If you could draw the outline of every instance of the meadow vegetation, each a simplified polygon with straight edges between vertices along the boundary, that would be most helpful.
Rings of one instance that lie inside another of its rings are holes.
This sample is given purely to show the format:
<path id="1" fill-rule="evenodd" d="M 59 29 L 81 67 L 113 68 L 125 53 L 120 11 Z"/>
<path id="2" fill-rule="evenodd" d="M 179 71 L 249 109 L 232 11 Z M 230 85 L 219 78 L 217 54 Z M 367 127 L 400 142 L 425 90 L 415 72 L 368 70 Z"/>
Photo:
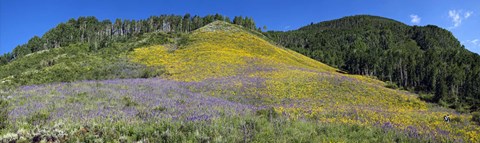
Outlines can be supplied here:
<path id="1" fill-rule="evenodd" d="M 152 142 L 480 142 L 480 128 L 474 120 L 478 120 L 478 115 L 461 113 L 420 100 L 418 95 L 406 91 L 387 88 L 386 83 L 370 77 L 340 73 L 337 69 L 328 66 L 288 49 L 274 45 L 266 39 L 238 26 L 219 21 L 212 23 L 189 34 L 180 35 L 155 44 L 131 45 L 115 56 L 110 56 L 85 52 L 85 56 L 90 56 L 106 58 L 103 62 L 109 61 L 117 64 L 119 59 L 130 65 L 140 66 L 131 70 L 151 71 L 151 78 L 138 78 L 143 74 L 130 74 L 126 79 L 106 78 L 77 78 L 85 81 L 66 82 L 24 86 L 12 89 L 3 99 L 9 102 L 5 128 L 0 130 L 1 141 L 36 141 L 101 142 L 131 142 L 135 141 Z M 443 122 L 443 115 L 451 114 L 451 122 Z M 21 59 L 0 68 L 6 68 L 10 65 L 22 63 Z M 82 50 L 81 45 L 70 47 Z M 77 66 L 81 69 L 89 66 Z"/>
<path id="2" fill-rule="evenodd" d="M 126 41 L 113 43 L 109 46 L 101 49 L 91 50 L 88 44 L 74 44 L 64 47 L 46 50 L 30 54 L 24 57 L 11 62 L 8 64 L 0 67 L 0 80 L 2 89 L 25 85 L 50 83 L 55 82 L 69 82 L 83 80 L 94 80 L 128 78 L 143 78 L 154 77 L 163 73 L 161 67 L 150 67 L 132 62 L 127 58 L 127 53 L 135 47 L 162 44 L 172 43 L 175 36 L 163 33 L 148 33 Z"/>

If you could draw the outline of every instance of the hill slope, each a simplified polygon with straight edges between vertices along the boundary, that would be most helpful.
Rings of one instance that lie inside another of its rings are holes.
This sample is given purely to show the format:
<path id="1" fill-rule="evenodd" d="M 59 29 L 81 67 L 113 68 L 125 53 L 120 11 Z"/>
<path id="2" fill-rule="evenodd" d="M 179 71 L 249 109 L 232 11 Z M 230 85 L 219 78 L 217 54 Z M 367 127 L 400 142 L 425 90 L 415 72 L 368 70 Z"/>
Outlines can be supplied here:
<path id="1" fill-rule="evenodd" d="M 55 83 L 43 85 L 24 86 L 7 93 L 7 100 L 10 104 L 7 120 L 9 124 L 1 133 L 12 132 L 23 133 L 25 129 L 35 131 L 35 128 L 46 128 L 48 135 L 39 137 L 47 139 L 49 134 L 55 134 L 55 140 L 81 141 L 97 139 L 109 142 L 125 140 L 132 141 L 163 141 L 184 142 L 188 141 L 207 142 L 300 142 L 304 141 L 321 142 L 348 142 L 355 141 L 374 142 L 467 141 L 476 142 L 479 138 L 480 128 L 469 121 L 470 115 L 457 113 L 443 108 L 432 106 L 418 99 L 416 95 L 408 92 L 386 88 L 383 82 L 363 76 L 338 73 L 336 69 L 285 48 L 273 45 L 257 33 L 232 24 L 216 21 L 188 34 L 173 38 L 171 42 L 143 46 L 122 52 L 128 63 L 143 66 L 154 71 L 161 71 L 157 78 L 143 79 L 120 79 L 101 81 L 80 81 L 69 83 Z M 450 123 L 443 122 L 441 117 L 450 113 L 455 120 Z M 60 131 L 69 138 L 58 137 Z M 85 63 L 75 60 L 71 63 Z M 25 60 L 34 56 L 24 56 Z M 6 138 L 15 135 L 5 134 Z"/>
<path id="2" fill-rule="evenodd" d="M 29 54 L 12 61 L 7 64 L 0 67 L 0 89 L 3 87 L 14 87 L 23 85 L 42 84 L 56 82 L 69 82 L 83 80 L 115 79 L 120 78 L 137 78 L 154 76 L 155 70 L 129 61 L 127 55 L 128 51 L 138 46 L 142 46 L 154 44 L 163 44 L 170 43 L 175 35 L 168 35 L 164 33 L 148 33 L 122 42 L 117 42 L 113 43 L 107 47 L 97 50 L 91 50 L 88 44 L 83 43 L 79 43 L 57 48 L 45 50 Z"/>
<path id="3" fill-rule="evenodd" d="M 197 81 L 211 78 L 233 76 L 241 74 L 250 74 L 256 70 L 278 68 L 302 68 L 333 72 L 335 69 L 287 49 L 281 49 L 271 44 L 265 40 L 250 33 L 240 27 L 233 25 L 217 21 L 195 31 L 183 40 L 189 42 L 184 45 L 176 46 L 169 45 L 163 46 L 158 46 L 136 49 L 132 56 L 133 60 L 151 66 L 165 66 L 167 73 L 171 78 L 188 81 Z"/>
<path id="4" fill-rule="evenodd" d="M 194 32 L 187 38 L 188 44 L 175 48 L 167 46 L 155 46 L 136 49 L 131 56 L 132 60 L 151 66 L 161 65 L 166 67 L 167 76 L 164 78 L 182 81 L 195 81 L 200 82 L 221 80 L 223 84 L 232 84 L 230 88 L 240 88 L 246 92 L 231 92 L 222 90 L 215 92 L 210 91 L 206 93 L 219 97 L 226 96 L 238 97 L 230 95 L 240 94 L 244 98 L 255 99 L 255 104 L 263 106 L 273 106 L 276 112 L 286 114 L 292 119 L 311 118 L 319 119 L 323 122 L 337 122 L 367 125 L 390 123 L 399 128 L 407 130 L 410 125 L 416 127 L 423 132 L 428 132 L 439 129 L 456 135 L 459 129 L 453 129 L 459 127 L 452 124 L 443 124 L 439 118 L 446 114 L 452 114 L 447 111 L 434 111 L 425 103 L 419 100 L 416 95 L 401 91 L 393 90 L 384 87 L 384 83 L 367 77 L 342 74 L 337 73 L 335 69 L 284 48 L 277 47 L 263 39 L 249 33 L 236 26 L 220 22 L 215 22 Z M 466 120 L 467 116 L 456 114 L 455 115 Z"/>
<path id="5" fill-rule="evenodd" d="M 266 32 L 267 36 L 280 44 L 317 60 L 346 71 L 349 73 L 376 76 L 381 80 L 393 82 L 400 87 L 421 93 L 427 93 L 423 98 L 427 101 L 439 103 L 444 106 L 453 108 L 464 112 L 475 111 L 479 109 L 480 101 L 480 92 L 477 88 L 480 84 L 480 56 L 465 49 L 460 43 L 449 31 L 432 25 L 422 26 L 409 26 L 394 20 L 375 16 L 359 15 L 309 25 L 296 30 L 285 32 Z"/>

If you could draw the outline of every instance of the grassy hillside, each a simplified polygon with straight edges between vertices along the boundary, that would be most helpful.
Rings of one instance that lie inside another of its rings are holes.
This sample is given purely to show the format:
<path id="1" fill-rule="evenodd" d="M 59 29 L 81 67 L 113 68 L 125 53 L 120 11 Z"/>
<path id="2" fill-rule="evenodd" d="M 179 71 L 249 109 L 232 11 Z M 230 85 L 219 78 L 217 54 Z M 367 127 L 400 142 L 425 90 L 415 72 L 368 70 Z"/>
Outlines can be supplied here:
<path id="1" fill-rule="evenodd" d="M 164 66 L 170 78 L 185 81 L 198 81 L 210 78 L 215 78 L 233 76 L 241 74 L 252 74 L 257 71 L 256 68 L 267 68 L 274 69 L 281 68 L 286 69 L 297 68 L 301 68 L 319 71 L 327 71 L 334 72 L 335 69 L 294 52 L 290 50 L 279 48 L 237 26 L 217 21 L 195 31 L 183 39 L 186 43 L 182 45 L 159 45 L 137 49 L 136 48 L 131 57 L 134 61 L 150 66 Z"/>
<path id="2" fill-rule="evenodd" d="M 162 65 L 166 67 L 167 78 L 179 81 L 197 81 L 226 79 L 239 88 L 243 88 L 251 93 L 243 96 L 250 98 L 258 98 L 263 101 L 259 104 L 263 106 L 273 106 L 276 112 L 286 115 L 293 119 L 310 118 L 318 119 L 323 122 L 348 123 L 363 125 L 369 125 L 390 123 L 403 130 L 413 127 L 423 133 L 442 131 L 452 134 L 471 136 L 477 132 L 479 127 L 450 124 L 444 123 L 440 118 L 447 114 L 454 114 L 450 111 L 437 109 L 419 100 L 417 96 L 406 92 L 388 89 L 384 87 L 384 83 L 368 77 L 341 74 L 337 73 L 335 69 L 284 48 L 280 48 L 235 26 L 219 22 L 216 22 L 194 32 L 187 38 L 188 44 L 175 48 L 167 46 L 155 46 L 136 49 L 131 56 L 132 60 L 151 66 Z M 455 114 L 459 122 L 467 123 L 470 117 L 467 115 Z M 230 90 L 207 93 L 221 97 Z M 241 81 L 242 78 L 256 78 L 256 81 Z M 249 85 L 253 84 L 258 86 L 253 88 L 244 88 L 245 84 Z M 237 94 L 235 91 L 229 94 Z M 229 79 L 233 76 L 238 78 Z"/>
<path id="3" fill-rule="evenodd" d="M 470 120 L 472 115 L 459 113 L 423 102 L 414 94 L 404 91 L 386 88 L 385 83 L 369 77 L 339 73 L 336 69 L 285 48 L 273 45 L 254 31 L 250 31 L 238 26 L 218 21 L 205 26 L 188 34 L 174 37 L 170 42 L 141 46 L 132 50 L 126 50 L 120 54 L 111 56 L 126 58 L 126 62 L 164 73 L 155 78 L 145 79 L 123 79 L 54 83 L 42 85 L 23 86 L 5 94 L 5 99 L 9 102 L 7 124 L 0 132 L 4 140 L 31 139 L 68 141 L 127 142 L 137 141 L 154 142 L 391 142 L 479 142 L 480 127 Z M 451 114 L 452 121 L 447 123 L 442 120 L 445 114 Z"/>
<path id="4" fill-rule="evenodd" d="M 97 50 L 93 50 L 86 44 L 78 43 L 63 47 L 46 50 L 30 54 L 10 62 L 6 65 L 0 66 L 0 87 L 11 86 L 16 86 L 57 82 L 67 82 L 83 80 L 129 78 L 138 78 L 155 76 L 156 71 L 143 65 L 134 63 L 129 60 L 127 56 L 128 51 L 135 47 L 155 44 L 162 44 L 173 43 L 175 35 L 168 35 L 164 33 L 148 33 L 128 40 L 123 42 L 118 42 L 112 43 L 107 47 Z"/>
<path id="5" fill-rule="evenodd" d="M 449 31 L 433 25 L 421 26 L 409 26 L 394 20 L 375 16 L 363 15 L 357 15 L 308 25 L 299 29 L 285 32 L 279 31 L 272 31 L 264 33 L 270 38 L 281 45 L 296 51 L 321 62 L 353 74 L 374 76 L 383 81 L 393 82 L 398 87 L 422 94 L 425 101 L 437 103 L 443 106 L 456 109 L 461 112 L 474 112 L 480 109 L 480 92 L 478 88 L 480 84 L 480 56 L 465 49 L 455 37 Z"/>

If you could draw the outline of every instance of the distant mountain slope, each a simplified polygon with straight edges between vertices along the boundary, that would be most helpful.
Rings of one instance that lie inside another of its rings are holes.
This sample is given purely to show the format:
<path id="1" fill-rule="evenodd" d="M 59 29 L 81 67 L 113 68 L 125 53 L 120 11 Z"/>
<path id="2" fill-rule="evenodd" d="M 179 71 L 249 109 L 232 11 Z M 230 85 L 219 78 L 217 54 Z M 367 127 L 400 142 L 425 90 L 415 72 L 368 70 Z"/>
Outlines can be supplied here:
<path id="1" fill-rule="evenodd" d="M 408 25 L 406 25 L 400 22 L 395 20 L 377 16 L 370 16 L 364 15 L 366 16 L 350 16 L 344 17 L 340 19 L 328 21 L 321 22 L 316 24 L 313 24 L 299 28 L 299 30 L 304 31 L 308 31 L 313 30 L 318 31 L 318 30 L 341 29 L 351 29 L 349 30 L 358 29 L 385 29 L 387 28 L 393 31 L 398 32 L 404 31 L 404 30 L 408 28 Z"/>
<path id="2" fill-rule="evenodd" d="M 270 38 L 282 45 L 315 59 L 353 74 L 372 75 L 384 81 L 390 81 L 403 88 L 410 89 L 422 93 L 429 93 L 422 98 L 462 111 L 474 111 L 479 110 L 480 96 L 480 56 L 465 49 L 455 37 L 448 31 L 436 26 L 409 26 L 394 20 L 375 16 L 359 15 L 309 25 L 293 31 L 281 32 L 272 31 L 264 33 Z"/>

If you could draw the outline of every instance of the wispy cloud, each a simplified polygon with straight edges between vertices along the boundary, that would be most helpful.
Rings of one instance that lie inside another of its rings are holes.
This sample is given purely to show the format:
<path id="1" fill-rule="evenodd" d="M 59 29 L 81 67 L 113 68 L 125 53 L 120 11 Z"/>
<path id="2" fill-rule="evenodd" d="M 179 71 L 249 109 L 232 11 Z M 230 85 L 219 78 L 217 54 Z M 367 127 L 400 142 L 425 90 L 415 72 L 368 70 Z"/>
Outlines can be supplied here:
<path id="1" fill-rule="evenodd" d="M 475 39 L 471 40 L 467 40 L 464 42 L 462 43 L 465 45 L 471 46 L 474 47 L 480 47 L 480 40 L 478 39 Z"/>
<path id="2" fill-rule="evenodd" d="M 473 13 L 472 11 L 463 12 L 462 10 L 449 10 L 449 18 L 452 20 L 453 26 L 449 28 L 452 28 L 450 29 L 458 27 L 461 25 L 463 19 L 464 20 L 465 20 L 469 18 Z"/>
<path id="3" fill-rule="evenodd" d="M 469 11 L 465 13 L 464 16 L 465 19 L 469 18 L 473 13 L 472 11 Z"/>
<path id="4" fill-rule="evenodd" d="M 411 16 L 410 14 L 411 22 L 411 23 L 415 24 L 419 24 L 421 21 L 421 17 L 417 16 L 419 15 L 412 14 Z"/>
<path id="5" fill-rule="evenodd" d="M 449 16 L 452 20 L 452 21 L 454 24 L 453 28 L 457 27 L 461 24 L 462 20 L 460 16 L 460 12 L 458 12 L 455 10 L 450 10 L 449 12 Z"/>
<path id="6" fill-rule="evenodd" d="M 284 30 L 289 30 L 291 26 L 289 25 L 287 26 L 286 27 L 285 25 Z"/>
<path id="7" fill-rule="evenodd" d="M 465 45 L 465 49 L 466 48 L 471 51 L 480 54 L 480 39 L 475 39 L 471 40 L 467 40 L 462 42 L 463 45 Z"/>
<path id="8" fill-rule="evenodd" d="M 473 44 L 479 46 L 480 42 L 479 44 L 479 39 L 475 39 L 471 41 L 469 41 Z"/>

